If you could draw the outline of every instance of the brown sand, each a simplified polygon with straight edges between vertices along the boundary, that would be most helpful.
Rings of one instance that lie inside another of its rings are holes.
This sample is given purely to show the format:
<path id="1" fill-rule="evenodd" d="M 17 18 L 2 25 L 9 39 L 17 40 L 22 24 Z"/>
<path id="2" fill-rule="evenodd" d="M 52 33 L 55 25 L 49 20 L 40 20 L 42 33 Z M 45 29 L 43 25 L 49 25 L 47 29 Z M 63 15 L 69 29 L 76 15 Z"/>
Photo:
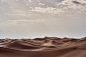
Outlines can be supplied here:
<path id="1" fill-rule="evenodd" d="M 0 57 L 86 57 L 86 37 L 79 39 L 67 38 L 65 37 L 61 39 L 62 38 L 52 37 L 45 37 L 43 38 L 28 39 L 20 39 L 22 40 L 14 39 L 0 39 Z"/>

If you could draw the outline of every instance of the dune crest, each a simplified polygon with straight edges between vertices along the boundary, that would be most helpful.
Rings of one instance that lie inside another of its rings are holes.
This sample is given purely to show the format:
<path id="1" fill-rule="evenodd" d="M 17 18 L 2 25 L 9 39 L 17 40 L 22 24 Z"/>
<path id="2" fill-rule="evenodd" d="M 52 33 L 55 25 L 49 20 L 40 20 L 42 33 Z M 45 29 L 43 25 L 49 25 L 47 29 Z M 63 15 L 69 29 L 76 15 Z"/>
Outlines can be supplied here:
<path id="1" fill-rule="evenodd" d="M 29 39 L 19 39 L 21 40 L 17 39 L 0 39 L 0 57 L 86 57 L 86 37 L 79 39 L 70 38 L 64 37 L 65 38 L 51 37 L 43 37 L 45 38 L 41 38 Z"/>

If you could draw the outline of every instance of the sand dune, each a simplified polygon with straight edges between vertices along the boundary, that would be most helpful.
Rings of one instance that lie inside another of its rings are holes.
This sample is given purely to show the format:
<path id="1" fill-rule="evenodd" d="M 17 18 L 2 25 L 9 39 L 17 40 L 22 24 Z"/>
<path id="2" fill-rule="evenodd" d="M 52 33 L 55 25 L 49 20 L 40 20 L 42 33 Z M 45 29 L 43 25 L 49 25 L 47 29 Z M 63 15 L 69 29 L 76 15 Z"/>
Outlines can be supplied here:
<path id="1" fill-rule="evenodd" d="M 13 41 L 12 39 L 7 39 L 10 41 L 6 41 L 0 40 L 1 42 L 0 43 L 1 45 L 6 42 L 8 43 L 6 44 L 4 44 L 4 45 L 0 47 L 0 57 L 86 57 L 86 38 L 77 39 L 69 38 L 62 38 L 62 39 L 54 37 L 44 37 L 46 38 L 43 38 L 39 39 L 41 38 L 29 39 L 24 39 L 18 40 L 18 39 Z"/>

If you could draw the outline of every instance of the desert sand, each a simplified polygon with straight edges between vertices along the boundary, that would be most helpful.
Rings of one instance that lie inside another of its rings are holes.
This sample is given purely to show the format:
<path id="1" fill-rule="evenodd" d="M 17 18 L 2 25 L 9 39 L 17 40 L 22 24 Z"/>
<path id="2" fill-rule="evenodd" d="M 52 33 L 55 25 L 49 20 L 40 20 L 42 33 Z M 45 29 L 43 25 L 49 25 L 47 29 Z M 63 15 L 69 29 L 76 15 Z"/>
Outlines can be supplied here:
<path id="1" fill-rule="evenodd" d="M 86 57 L 86 37 L 79 39 L 69 38 L 63 37 L 65 38 L 51 37 L 45 37 L 43 38 L 28 39 L 0 39 L 0 57 Z"/>

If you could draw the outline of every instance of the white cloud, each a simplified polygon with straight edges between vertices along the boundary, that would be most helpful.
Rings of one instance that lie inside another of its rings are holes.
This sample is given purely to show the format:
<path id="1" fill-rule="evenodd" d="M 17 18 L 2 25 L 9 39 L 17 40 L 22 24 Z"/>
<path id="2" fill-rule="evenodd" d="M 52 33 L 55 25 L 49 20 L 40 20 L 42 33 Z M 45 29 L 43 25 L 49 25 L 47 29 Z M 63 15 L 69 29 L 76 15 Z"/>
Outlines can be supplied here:
<path id="1" fill-rule="evenodd" d="M 2 2 L 6 2 L 6 0 L 1 0 Z"/>
<path id="2" fill-rule="evenodd" d="M 33 24 L 40 22 L 47 22 L 45 20 L 37 19 L 35 20 L 9 20 L 5 22 L 1 23 L 0 22 L 0 26 L 12 26 L 10 25 L 14 26 L 13 25 L 19 26 L 20 25 Z"/>
<path id="3" fill-rule="evenodd" d="M 66 0 L 62 1 L 62 2 L 57 4 L 57 6 L 63 5 L 61 6 L 67 5 L 64 7 L 68 9 L 69 8 L 76 10 L 76 9 L 83 10 L 81 9 L 86 9 L 86 5 L 84 5 L 83 6 L 83 2 L 85 4 L 86 2 L 85 0 Z M 74 3 L 72 2 L 75 1 L 79 4 Z"/>
<path id="4" fill-rule="evenodd" d="M 29 0 L 29 2 L 32 2 L 32 0 Z"/>
<path id="5" fill-rule="evenodd" d="M 86 3 L 86 0 L 64 0 L 64 1 L 62 1 L 61 3 L 58 4 L 69 5 L 72 4 L 73 5 L 74 4 L 73 1 L 76 1 L 80 3 Z M 57 4 L 57 5 L 59 5 Z"/>
<path id="6" fill-rule="evenodd" d="M 30 4 L 25 4 L 28 6 Z"/>
<path id="7" fill-rule="evenodd" d="M 41 2 L 38 0 L 37 0 L 37 2 Z"/>
<path id="8" fill-rule="evenodd" d="M 20 0 L 15 0 L 18 1 Z"/>
<path id="9" fill-rule="evenodd" d="M 62 13 L 65 12 L 60 9 L 55 8 L 51 7 L 44 8 L 40 7 L 36 7 L 33 9 L 29 11 L 32 11 L 44 13 L 47 13 L 56 14 Z"/>
<path id="10" fill-rule="evenodd" d="M 14 16 L 29 16 L 31 14 L 18 14 L 8 13 L 4 13 L 5 15 Z"/>
<path id="11" fill-rule="evenodd" d="M 44 13 L 55 14 L 59 14 L 59 15 L 63 13 L 63 14 L 66 13 L 72 13 L 76 11 L 80 13 L 85 13 L 86 9 L 86 4 L 85 6 L 86 2 L 85 0 L 65 0 L 60 3 L 56 4 L 58 6 L 56 8 L 52 7 L 42 8 L 44 7 L 39 7 L 31 8 L 33 9 L 29 11 Z M 73 3 L 73 1 L 78 1 L 76 2 L 81 4 L 79 4 Z M 40 5 L 42 5 L 41 2 Z M 43 3 L 43 5 L 44 5 L 44 4 Z M 45 6 L 46 6 L 46 5 L 45 4 Z"/>
<path id="12" fill-rule="evenodd" d="M 46 5 L 43 3 L 39 3 L 39 5 Z"/>

